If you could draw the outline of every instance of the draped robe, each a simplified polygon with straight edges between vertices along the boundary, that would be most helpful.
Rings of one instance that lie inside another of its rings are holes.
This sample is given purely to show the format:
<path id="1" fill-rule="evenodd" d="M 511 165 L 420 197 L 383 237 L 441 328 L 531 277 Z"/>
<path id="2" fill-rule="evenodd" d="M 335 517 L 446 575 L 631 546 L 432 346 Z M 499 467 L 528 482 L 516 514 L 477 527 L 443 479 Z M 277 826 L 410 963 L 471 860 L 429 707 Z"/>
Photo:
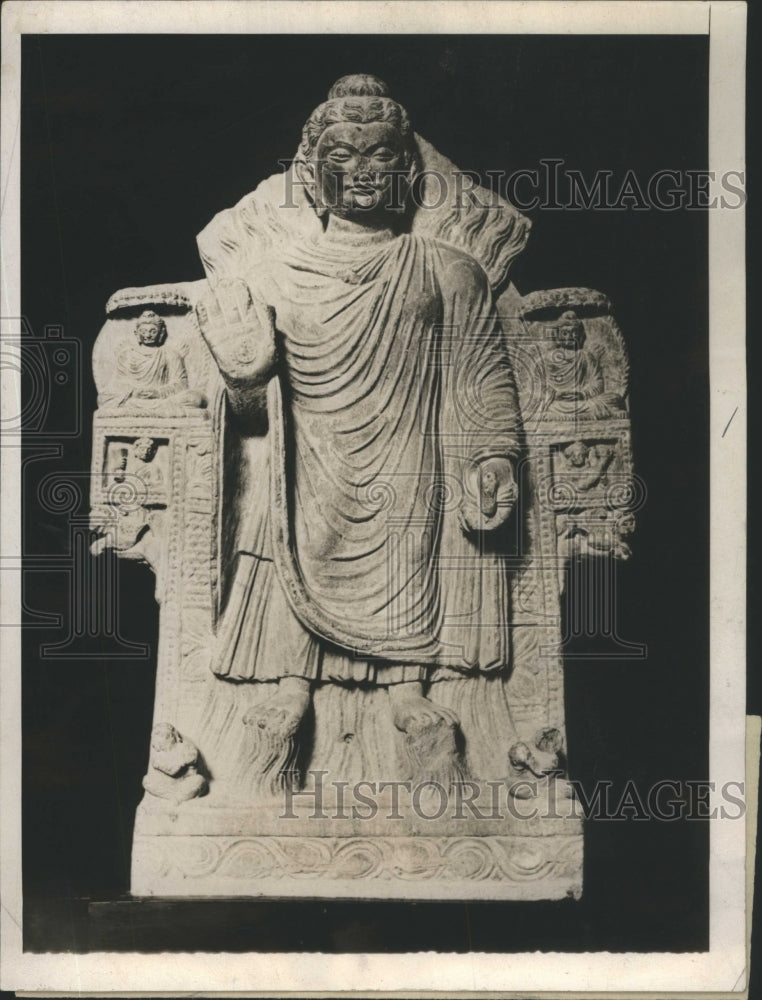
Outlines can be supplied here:
<path id="1" fill-rule="evenodd" d="M 468 494 L 467 469 L 489 456 L 516 459 L 519 453 L 519 416 L 513 378 L 484 272 L 472 257 L 434 239 L 384 233 L 337 241 L 325 237 L 280 249 L 266 268 L 246 276 L 253 292 L 275 307 L 282 358 L 268 391 L 267 470 L 262 465 L 244 496 L 245 519 L 238 539 L 238 568 L 220 626 L 214 672 L 238 680 L 267 680 L 291 674 L 312 678 L 386 682 L 423 678 L 432 669 L 492 672 L 510 666 L 508 570 L 499 544 L 485 532 L 464 533 L 457 513 Z"/>

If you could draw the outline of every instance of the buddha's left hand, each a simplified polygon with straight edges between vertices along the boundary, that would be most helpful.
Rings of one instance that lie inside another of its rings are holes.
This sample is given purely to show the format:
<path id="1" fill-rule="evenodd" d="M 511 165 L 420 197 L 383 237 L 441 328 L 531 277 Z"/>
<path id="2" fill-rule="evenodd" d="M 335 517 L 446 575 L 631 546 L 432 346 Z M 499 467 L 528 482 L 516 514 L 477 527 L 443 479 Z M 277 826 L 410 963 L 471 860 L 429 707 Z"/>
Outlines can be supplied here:
<path id="1" fill-rule="evenodd" d="M 469 470 L 466 477 L 466 487 L 464 500 L 460 510 L 461 527 L 465 532 L 481 530 L 494 530 L 507 520 L 515 504 L 518 489 L 515 481 L 513 463 L 507 458 L 490 458 L 481 461 Z"/>

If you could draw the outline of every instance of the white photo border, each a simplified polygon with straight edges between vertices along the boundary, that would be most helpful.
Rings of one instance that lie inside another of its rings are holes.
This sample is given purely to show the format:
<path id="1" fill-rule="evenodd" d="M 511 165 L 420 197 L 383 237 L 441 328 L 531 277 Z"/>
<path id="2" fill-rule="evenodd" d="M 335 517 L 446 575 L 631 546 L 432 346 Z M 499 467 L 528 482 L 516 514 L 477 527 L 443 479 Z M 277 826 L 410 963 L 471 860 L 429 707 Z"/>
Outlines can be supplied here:
<path id="1" fill-rule="evenodd" d="M 700 953 L 573 953 L 473 954 L 341 954 L 185 954 L 25 954 L 22 950 L 21 819 L 21 677 L 19 629 L 0 626 L 0 778 L 0 888 L 2 903 L 0 986 L 8 990 L 105 993 L 150 992 L 276 995 L 355 991 L 364 996 L 404 991 L 403 995 L 552 994 L 569 991 L 680 993 L 744 991 L 746 983 L 745 824 L 719 818 L 710 823 L 710 949 Z M 20 43 L 22 34 L 141 33 L 325 33 L 706 34 L 710 35 L 709 169 L 718 173 L 744 169 L 746 6 L 735 2 L 497 2 L 493 0 L 380 2 L 279 0 L 198 1 L 148 0 L 139 4 L 102 0 L 70 0 L 66 3 L 11 0 L 3 6 L 2 73 L 2 336 L 12 335 L 13 317 L 20 317 L 19 192 Z M 711 505 L 710 778 L 717 789 L 745 774 L 745 534 L 746 502 L 745 215 L 743 209 L 709 212 Z M 0 581 L 2 622 L 21 620 L 20 441 L 6 434 L 1 452 L 2 496 Z M 19 413 L 20 381 L 18 371 L 2 370 L 2 416 Z"/>

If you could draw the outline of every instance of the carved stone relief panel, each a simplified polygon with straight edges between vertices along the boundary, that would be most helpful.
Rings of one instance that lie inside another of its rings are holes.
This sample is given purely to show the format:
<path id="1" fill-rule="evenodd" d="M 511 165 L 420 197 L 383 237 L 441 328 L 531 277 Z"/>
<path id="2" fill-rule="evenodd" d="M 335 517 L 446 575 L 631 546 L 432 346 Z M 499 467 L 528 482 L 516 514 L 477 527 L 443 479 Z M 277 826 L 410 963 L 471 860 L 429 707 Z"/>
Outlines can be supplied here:
<path id="1" fill-rule="evenodd" d="M 529 238 L 529 221 L 504 200 L 494 210 L 448 200 L 428 215 L 412 208 L 390 225 L 368 225 L 366 210 L 386 194 L 370 182 L 346 183 L 342 211 L 320 162 L 331 156 L 334 174 L 350 171 L 344 126 L 364 113 L 351 142 L 385 139 L 384 155 L 410 177 L 423 165 L 453 177 L 458 168 L 411 130 L 405 111 L 374 76 L 343 77 L 312 115 L 293 165 L 214 218 L 198 237 L 206 281 L 126 289 L 112 295 L 92 360 L 100 402 L 94 420 L 92 520 L 98 552 L 107 546 L 153 567 L 160 610 L 156 695 L 150 759 L 134 833 L 133 893 L 293 895 L 308 894 L 410 898 L 553 898 L 581 892 L 582 840 L 569 777 L 560 640 L 563 568 L 573 555 L 626 557 L 637 495 L 629 443 L 628 372 L 624 343 L 605 294 L 579 287 L 520 294 L 509 282 L 509 267 Z M 504 812 L 492 823 L 446 811 L 466 789 L 500 798 Z M 371 813 L 342 803 L 362 785 L 373 790 Z M 517 804 L 549 802 L 548 816 L 519 817 Z M 281 211 L 286 184 L 295 200 L 292 212 Z M 309 812 L 320 798 L 328 814 Z"/>

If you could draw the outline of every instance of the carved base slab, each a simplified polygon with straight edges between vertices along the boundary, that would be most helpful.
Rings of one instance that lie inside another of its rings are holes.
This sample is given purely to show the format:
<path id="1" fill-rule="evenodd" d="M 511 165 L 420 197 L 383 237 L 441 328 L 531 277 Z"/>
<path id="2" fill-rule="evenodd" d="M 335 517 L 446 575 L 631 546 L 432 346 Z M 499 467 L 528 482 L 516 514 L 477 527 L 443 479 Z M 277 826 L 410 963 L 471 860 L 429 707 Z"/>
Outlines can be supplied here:
<path id="1" fill-rule="evenodd" d="M 538 837 L 506 836 L 361 837 L 199 836 L 136 836 L 133 846 L 132 896 L 215 896 L 459 900 L 539 900 L 581 896 L 583 848 L 580 834 Z"/>

